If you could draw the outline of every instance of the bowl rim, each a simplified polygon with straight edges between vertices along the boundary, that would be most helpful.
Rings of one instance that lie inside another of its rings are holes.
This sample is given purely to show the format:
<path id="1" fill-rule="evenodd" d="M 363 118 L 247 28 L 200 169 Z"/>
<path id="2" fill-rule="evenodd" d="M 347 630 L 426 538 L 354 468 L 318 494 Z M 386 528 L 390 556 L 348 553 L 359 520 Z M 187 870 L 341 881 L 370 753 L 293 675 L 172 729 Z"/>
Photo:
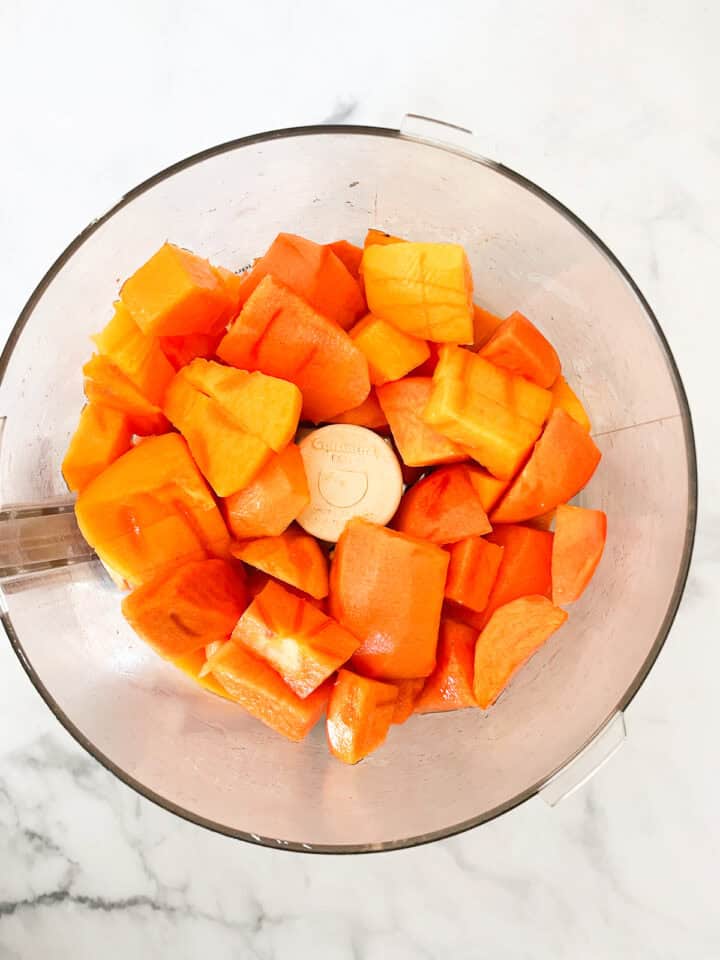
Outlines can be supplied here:
<path id="1" fill-rule="evenodd" d="M 35 670 L 24 649 L 5 608 L 0 615 L 10 643 L 29 679 L 58 721 L 80 746 L 113 775 L 143 797 L 184 820 L 223 835 L 275 850 L 324 854 L 355 854 L 405 849 L 458 835 L 510 811 L 537 794 L 559 771 L 564 769 L 591 744 L 614 715 L 625 711 L 646 679 L 665 643 L 678 611 L 689 572 L 696 530 L 698 491 L 696 446 L 689 402 L 676 361 L 656 315 L 631 275 L 611 250 L 587 224 L 553 195 L 512 168 L 467 149 L 386 127 L 346 124 L 327 124 L 280 128 L 230 140 L 189 155 L 154 174 L 127 192 L 104 213 L 90 222 L 68 245 L 51 265 L 28 298 L 9 335 L 0 356 L 0 386 L 3 382 L 14 349 L 37 304 L 52 281 L 89 237 L 116 213 L 158 183 L 208 159 L 251 145 L 289 137 L 336 135 L 361 135 L 405 140 L 461 156 L 485 166 L 528 191 L 562 216 L 584 236 L 621 276 L 641 305 L 662 349 L 679 406 L 685 445 L 688 491 L 685 539 L 674 586 L 658 633 L 640 669 L 616 706 L 578 749 L 546 777 L 485 813 L 428 833 L 373 844 L 312 844 L 260 836 L 210 820 L 162 796 L 136 779 L 100 750 L 74 723 L 58 704 Z"/>

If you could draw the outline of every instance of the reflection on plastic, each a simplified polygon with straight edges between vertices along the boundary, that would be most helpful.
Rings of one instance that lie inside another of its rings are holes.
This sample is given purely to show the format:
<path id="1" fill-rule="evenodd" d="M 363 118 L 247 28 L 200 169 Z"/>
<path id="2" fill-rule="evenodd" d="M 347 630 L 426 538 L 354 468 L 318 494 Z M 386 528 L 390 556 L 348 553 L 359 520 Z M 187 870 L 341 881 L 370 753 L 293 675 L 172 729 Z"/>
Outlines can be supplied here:
<path id="1" fill-rule="evenodd" d="M 401 133 L 409 136 L 422 138 L 428 140 L 469 149 L 473 148 L 473 133 L 469 128 L 413 113 L 408 113 L 403 117 L 400 128 Z"/>
<path id="2" fill-rule="evenodd" d="M 617 712 L 588 746 L 576 757 L 555 775 L 540 789 L 539 794 L 549 806 L 554 806 L 569 796 L 586 783 L 617 751 L 626 740 L 626 730 L 623 712 Z"/>

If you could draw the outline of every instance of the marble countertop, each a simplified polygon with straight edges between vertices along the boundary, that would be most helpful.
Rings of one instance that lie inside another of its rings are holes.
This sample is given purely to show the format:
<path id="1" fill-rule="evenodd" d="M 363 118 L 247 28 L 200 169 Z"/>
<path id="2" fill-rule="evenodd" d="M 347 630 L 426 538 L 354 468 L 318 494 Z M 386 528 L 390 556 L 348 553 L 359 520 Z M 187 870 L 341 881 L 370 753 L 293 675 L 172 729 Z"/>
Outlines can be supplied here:
<path id="1" fill-rule="evenodd" d="M 132 793 L 83 752 L 47 711 L 6 643 L 0 643 L 0 959 L 170 957 L 422 960 L 429 958 L 633 958 L 711 960 L 720 956 L 718 762 L 720 644 L 720 493 L 717 284 L 720 257 L 720 67 L 710 39 L 720 31 L 720 6 L 704 2 L 512 2 L 449 0 L 442 4 L 366 1 L 355 8 L 323 2 L 207 3 L 203 8 L 161 0 L 117 5 L 37 2 L 3 4 L 0 10 L 0 82 L 4 136 L 0 164 L 0 334 L 4 337 L 40 275 L 76 233 L 131 186 L 169 163 L 208 145 L 259 130 L 323 120 L 396 126 L 408 109 L 472 127 L 481 150 L 526 174 L 565 202 L 599 233 L 631 271 L 661 320 L 685 380 L 694 416 L 700 459 L 701 505 L 694 561 L 683 604 L 663 654 L 627 713 L 628 743 L 588 784 L 552 810 L 536 798 L 503 818 L 454 839 L 411 850 L 363 857 L 324 857 L 273 852 L 216 836 L 175 818 Z"/>

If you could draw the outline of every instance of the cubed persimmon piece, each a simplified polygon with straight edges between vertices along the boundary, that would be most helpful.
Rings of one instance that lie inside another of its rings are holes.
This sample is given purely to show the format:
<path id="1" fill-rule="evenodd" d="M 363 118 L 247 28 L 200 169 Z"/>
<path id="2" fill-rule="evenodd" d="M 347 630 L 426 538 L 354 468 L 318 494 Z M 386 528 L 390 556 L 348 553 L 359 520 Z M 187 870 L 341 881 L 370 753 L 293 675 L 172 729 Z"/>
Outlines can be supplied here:
<path id="1" fill-rule="evenodd" d="M 496 478 L 482 467 L 474 465 L 468 465 L 468 472 L 469 478 L 479 498 L 484 510 L 489 514 L 492 509 L 509 485 L 510 480 Z"/>
<path id="2" fill-rule="evenodd" d="M 383 744 L 393 720 L 393 714 L 398 692 L 394 685 L 367 678 L 343 669 L 339 673 L 331 694 L 327 715 L 327 735 L 331 753 L 340 760 L 348 764 L 356 764 Z"/>
<path id="3" fill-rule="evenodd" d="M 518 470 L 540 433 L 542 422 L 551 402 L 550 394 L 527 381 L 501 370 L 467 350 L 446 347 L 441 349 L 439 363 L 434 374 L 430 399 L 422 415 L 425 422 L 454 442 L 464 447 L 470 455 L 498 478 L 507 479 Z"/>
<path id="4" fill-rule="evenodd" d="M 450 605 L 451 615 L 479 630 L 483 628 L 494 611 L 505 604 L 525 595 L 536 594 L 550 598 L 552 590 L 551 583 L 551 565 L 553 534 L 520 525 L 497 525 L 486 538 L 489 542 L 503 548 L 501 562 L 485 608 L 480 614 L 467 607 L 454 603 Z"/>
<path id="5" fill-rule="evenodd" d="M 567 613 L 543 596 L 533 595 L 519 598 L 497 609 L 478 637 L 474 661 L 474 692 L 478 705 L 485 710 L 492 705 L 517 671 L 547 640 L 567 619 Z"/>
<path id="6" fill-rule="evenodd" d="M 349 335 L 365 356 L 368 362 L 370 381 L 375 386 L 398 380 L 429 358 L 430 354 L 426 341 L 404 333 L 386 321 L 369 314 L 349 331 Z"/>
<path id="7" fill-rule="evenodd" d="M 287 591 L 310 603 L 323 612 L 327 613 L 327 598 L 318 599 L 310 596 L 297 588 L 285 582 L 281 583 L 266 573 L 255 567 L 249 566 L 246 570 L 248 590 L 251 597 L 257 596 L 265 587 L 270 582 L 280 585 Z"/>
<path id="8" fill-rule="evenodd" d="M 591 427 L 591 423 L 587 413 L 581 401 L 563 376 L 559 376 L 551 387 L 552 401 L 553 408 L 562 408 L 570 416 L 575 420 L 586 430 L 590 433 Z"/>
<path id="9" fill-rule="evenodd" d="M 488 341 L 503 322 L 502 318 L 488 311 L 476 304 L 473 304 L 473 350 L 478 350 Z"/>
<path id="10" fill-rule="evenodd" d="M 303 417 L 318 422 L 326 421 L 338 414 L 358 406 L 367 398 L 370 388 L 367 362 L 363 354 L 343 330 L 320 314 L 271 276 L 266 276 L 247 301 L 239 316 L 218 347 L 218 356 L 233 366 L 248 370 L 255 370 L 293 382 L 301 389 L 303 397 Z"/>
<path id="11" fill-rule="evenodd" d="M 133 433 L 144 436 L 163 433 L 171 427 L 161 408 L 150 402 L 108 358 L 95 353 L 83 367 L 84 383 L 84 391 L 88 401 L 97 405 L 111 408 L 126 415 Z"/>
<path id="12" fill-rule="evenodd" d="M 452 544 L 447 548 L 450 555 L 450 560 L 445 591 L 445 597 L 477 612 L 482 612 L 486 607 L 500 567 L 503 551 L 502 547 L 477 536 L 471 536 Z"/>
<path id="13" fill-rule="evenodd" d="M 516 311 L 503 321 L 480 351 L 480 355 L 496 365 L 528 379 L 544 388 L 550 387 L 560 375 L 561 366 L 557 352 L 536 326 L 522 314 Z"/>
<path id="14" fill-rule="evenodd" d="M 494 523 L 511 523 L 523 521 L 547 512 L 553 508 L 570 500 L 589 482 L 601 458 L 601 454 L 588 432 L 560 407 L 554 409 L 543 433 L 537 442 L 529 459 L 493 511 L 492 518 Z"/>
<path id="15" fill-rule="evenodd" d="M 365 310 L 365 301 L 357 281 L 331 248 L 293 234 L 279 233 L 265 255 L 254 263 L 251 273 L 244 279 L 242 295 L 246 300 L 268 274 L 305 301 L 318 313 L 343 329 L 349 329 Z"/>
<path id="16" fill-rule="evenodd" d="M 372 314 L 389 322 L 405 333 L 421 339 L 445 343 L 470 344 L 473 340 L 472 278 L 468 261 L 462 246 L 450 243 L 407 243 L 375 244 L 366 247 L 363 255 L 362 270 L 368 306 Z"/>
<path id="17" fill-rule="evenodd" d="M 118 301 L 112 318 L 101 332 L 92 338 L 100 354 L 108 358 L 130 381 L 150 403 L 161 407 L 168 384 L 174 375 L 173 367 L 161 348 L 157 339 L 142 332 L 123 303 Z"/>
<path id="18" fill-rule="evenodd" d="M 251 373 L 226 367 L 212 361 L 197 359 L 176 374 L 166 393 L 165 413 L 186 439 L 196 461 L 217 494 L 226 497 L 247 486 L 265 465 L 274 453 L 286 447 L 296 432 L 302 401 L 300 391 L 294 384 L 256 372 Z"/>
<path id="19" fill-rule="evenodd" d="M 524 524 L 537 530 L 550 531 L 553 529 L 556 513 L 556 507 L 546 513 L 541 514 L 526 521 L 524 521 Z"/>
<path id="20" fill-rule="evenodd" d="M 173 657 L 170 662 L 204 689 L 209 691 L 228 700 L 232 699 L 211 673 L 206 671 L 207 658 L 205 649 L 201 648 L 179 657 Z M 222 641 L 209 645 L 207 649 L 218 648 L 222 647 Z"/>
<path id="21" fill-rule="evenodd" d="M 78 425 L 71 439 L 62 464 L 62 471 L 66 484 L 71 491 L 80 491 L 120 456 L 131 448 L 133 431 L 127 416 L 119 411 L 89 402 L 82 410 Z"/>
<path id="22" fill-rule="evenodd" d="M 353 244 L 346 240 L 338 240 L 330 243 L 326 245 L 341 261 L 352 276 L 358 281 L 360 273 L 360 267 L 363 253 L 363 249 Z"/>
<path id="23" fill-rule="evenodd" d="M 353 659 L 353 668 L 366 675 L 377 678 L 406 679 L 427 676 L 433 668 L 449 556 L 439 547 L 357 518 L 347 523 L 336 546 L 331 565 L 329 610 L 335 618 L 362 642 Z"/>
<path id="24" fill-rule="evenodd" d="M 245 299 L 243 295 L 245 277 L 235 273 L 221 266 L 212 266 L 212 269 L 223 287 L 226 298 L 226 309 L 222 316 L 222 320 L 217 323 L 222 326 L 222 333 L 228 324 L 235 319 L 239 312 Z"/>
<path id="25" fill-rule="evenodd" d="M 273 455 L 250 483 L 236 493 L 226 498 L 224 502 L 224 510 L 228 526 L 233 535 L 239 540 L 262 537 L 274 537 L 284 532 L 310 502 L 310 496 L 303 461 L 298 446 L 291 442 L 279 453 Z"/>
<path id="26" fill-rule="evenodd" d="M 307 697 L 351 657 L 360 643 L 354 636 L 310 602 L 287 590 L 271 579 L 253 600 L 237 622 L 232 634 L 233 641 L 244 645 L 270 664 L 292 690 L 301 698 Z"/>
<path id="27" fill-rule="evenodd" d="M 182 563 L 214 556 L 229 557 L 229 535 L 212 494 L 191 456 L 186 443 L 179 434 L 170 433 L 157 437 L 151 437 L 134 447 L 109 466 L 80 493 L 75 508 L 78 524 L 83 535 L 104 563 L 131 586 L 137 586 Z"/>
<path id="28" fill-rule="evenodd" d="M 204 334 L 200 333 L 181 336 L 169 336 L 157 338 L 165 355 L 176 371 L 192 362 L 196 358 L 206 359 L 215 356 L 217 348 L 225 333 L 224 328 L 220 333 Z"/>
<path id="29" fill-rule="evenodd" d="M 122 285 L 120 295 L 123 303 L 129 311 L 133 319 L 144 333 L 155 336 L 169 336 L 214 332 L 223 321 L 228 309 L 228 296 L 225 286 L 207 260 L 170 243 L 166 243 Z"/>
<path id="30" fill-rule="evenodd" d="M 468 455 L 458 446 L 424 422 L 421 415 L 429 400 L 432 388 L 432 378 L 412 376 L 377 388 L 377 397 L 391 430 L 395 443 L 405 466 L 431 466 L 439 464 L 457 462 L 468 459 Z"/>
<path id="31" fill-rule="evenodd" d="M 388 427 L 388 421 L 379 403 L 376 391 L 372 388 L 366 399 L 358 406 L 332 417 L 329 422 L 336 423 L 343 423 L 365 427 L 379 431 L 386 431 Z"/>
<path id="32" fill-rule="evenodd" d="M 415 713 L 441 712 L 477 706 L 473 688 L 474 657 L 477 632 L 465 624 L 449 619 L 443 619 L 440 629 L 436 666 L 433 672 L 427 679 L 422 691 L 415 704 Z"/>
<path id="33" fill-rule="evenodd" d="M 328 680 L 305 698 L 301 698 L 288 686 L 271 666 L 242 643 L 230 640 L 221 647 L 207 662 L 207 666 L 231 699 L 240 704 L 246 711 L 272 729 L 293 741 L 303 740 L 325 711 L 332 688 L 332 681 Z"/>
<path id="34" fill-rule="evenodd" d="M 464 463 L 440 468 L 421 479 L 405 492 L 393 523 L 395 529 L 410 536 L 440 544 L 452 543 L 470 536 L 478 536 L 488 533 L 492 529 Z"/>
<path id="35" fill-rule="evenodd" d="M 364 242 L 364 248 L 374 245 L 388 245 L 407 242 L 404 239 L 374 228 L 370 228 L 367 232 Z"/>
<path id="36" fill-rule="evenodd" d="M 607 534 L 607 518 L 603 511 L 560 504 L 557 509 L 552 556 L 552 600 L 557 605 L 572 603 L 580 597 L 589 583 L 599 563 L 603 553 Z"/>
<path id="37" fill-rule="evenodd" d="M 425 684 L 425 678 L 415 678 L 406 680 L 390 681 L 397 689 L 397 700 L 395 701 L 392 718 L 392 724 L 403 724 L 413 713 L 417 700 L 421 693 Z"/>
<path id="38" fill-rule="evenodd" d="M 317 599 L 321 599 L 328 595 L 328 563 L 327 558 L 317 540 L 297 527 L 291 527 L 280 535 L 265 537 L 238 544 L 232 547 L 232 552 L 237 558 L 277 579 L 289 584 Z"/>
<path id="39" fill-rule="evenodd" d="M 214 642 L 228 639 L 249 601 L 241 567 L 220 559 L 209 559 L 185 564 L 139 587 L 122 600 L 122 612 L 136 633 L 164 657 L 171 659 L 183 656 Z"/>

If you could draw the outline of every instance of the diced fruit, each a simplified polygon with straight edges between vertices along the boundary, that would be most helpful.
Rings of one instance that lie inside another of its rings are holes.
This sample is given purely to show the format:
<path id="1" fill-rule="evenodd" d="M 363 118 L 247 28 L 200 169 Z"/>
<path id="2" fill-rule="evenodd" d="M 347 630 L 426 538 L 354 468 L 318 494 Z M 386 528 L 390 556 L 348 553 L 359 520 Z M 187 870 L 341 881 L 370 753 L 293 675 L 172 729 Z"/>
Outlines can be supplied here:
<path id="1" fill-rule="evenodd" d="M 235 537 L 240 540 L 252 538 L 277 536 L 284 532 L 309 503 L 310 497 L 302 457 L 296 444 L 292 443 L 279 453 L 273 455 L 252 481 L 242 489 L 225 499 L 224 506 L 228 526 Z"/>
<path id="2" fill-rule="evenodd" d="M 601 458 L 601 453 L 585 429 L 581 426 L 562 409 L 555 408 L 543 433 L 537 443 L 529 459 L 492 514 L 493 523 L 508 523 L 522 521 L 544 513 L 572 499 L 590 480 Z"/>
<path id="3" fill-rule="evenodd" d="M 108 358 L 130 381 L 151 404 L 161 406 L 168 385 L 174 375 L 174 369 L 162 350 L 157 339 L 142 332 L 123 303 L 118 301 L 115 305 L 115 311 L 113 317 L 101 332 L 92 338 L 100 354 Z"/>
<path id="4" fill-rule="evenodd" d="M 486 344 L 481 348 L 480 355 L 498 366 L 525 377 L 544 388 L 550 387 L 560 374 L 561 367 L 558 355 L 554 348 L 538 329 L 521 313 L 515 312 L 503 321 Z"/>
<path id="5" fill-rule="evenodd" d="M 359 406 L 336 415 L 331 418 L 330 422 L 335 423 L 356 425 L 379 431 L 387 430 L 388 424 L 387 418 L 378 401 L 376 391 L 372 389 L 365 400 Z"/>
<path id="6" fill-rule="evenodd" d="M 326 421 L 338 414 L 358 406 L 367 398 L 370 388 L 367 361 L 362 353 L 343 330 L 307 305 L 303 300 L 269 276 L 261 281 L 218 348 L 218 356 L 231 365 L 248 370 L 256 370 L 294 382 L 303 393 L 303 417 L 317 422 Z"/>
<path id="7" fill-rule="evenodd" d="M 424 422 L 421 415 L 429 400 L 432 388 L 432 380 L 428 377 L 406 377 L 399 381 L 377 388 L 377 397 L 391 430 L 394 440 L 405 466 L 427 466 L 455 462 L 467 459 L 467 455 L 462 449 Z"/>
<path id="8" fill-rule="evenodd" d="M 227 640 L 247 605 L 248 597 L 240 567 L 219 559 L 210 559 L 186 564 L 136 589 L 122 600 L 123 614 L 135 631 L 161 655 L 171 659 L 182 656 L 216 641 Z"/>
<path id="9" fill-rule="evenodd" d="M 270 580 L 239 619 L 232 635 L 232 641 L 243 644 L 268 663 L 278 672 L 288 686 L 301 698 L 307 697 L 351 657 L 360 642 L 349 632 L 307 600 L 301 598 Z"/>
<path id="10" fill-rule="evenodd" d="M 376 678 L 405 679 L 427 676 L 432 672 L 449 557 L 445 551 L 431 543 L 419 541 L 358 518 L 348 522 L 337 544 L 331 566 L 330 593 L 330 613 L 362 642 L 353 659 L 353 667 L 362 673 Z"/>
<path id="11" fill-rule="evenodd" d="M 509 485 L 510 481 L 506 479 L 500 479 L 495 477 L 483 468 L 478 466 L 468 467 L 468 475 L 485 511 L 489 514 L 492 509 Z"/>
<path id="12" fill-rule="evenodd" d="M 229 700 L 231 699 L 224 689 L 210 672 L 205 672 L 207 660 L 205 649 L 199 649 L 179 657 L 175 657 L 171 659 L 172 664 L 178 668 L 203 688 L 217 695 Z M 218 642 L 217 646 L 221 647 L 223 642 Z"/>
<path id="13" fill-rule="evenodd" d="M 486 709 L 493 704 L 515 673 L 567 619 L 568 614 L 543 596 L 525 596 L 509 603 L 496 610 L 478 638 L 475 650 L 474 673 L 474 691 L 479 707 Z"/>
<path id="14" fill-rule="evenodd" d="M 326 245 L 344 265 L 350 274 L 358 281 L 360 274 L 360 267 L 363 253 L 363 249 L 345 240 L 339 240 Z"/>
<path id="15" fill-rule="evenodd" d="M 292 741 L 302 741 L 322 715 L 328 702 L 332 688 L 332 681 L 328 680 L 305 698 L 299 697 L 265 661 L 255 655 L 243 644 L 230 640 L 208 662 L 211 672 L 227 693 L 229 697 L 237 702 L 254 717 Z"/>
<path id="16" fill-rule="evenodd" d="M 339 673 L 331 694 L 327 715 L 327 735 L 331 751 L 340 761 L 354 765 L 379 747 L 384 741 L 392 723 L 394 707 L 398 694 L 397 688 L 393 685 L 366 678 L 343 669 Z"/>
<path id="17" fill-rule="evenodd" d="M 476 536 L 471 536 L 452 544 L 448 548 L 450 560 L 445 591 L 445 597 L 477 612 L 482 612 L 487 605 L 490 593 L 494 585 L 502 558 L 503 548 Z"/>
<path id="18" fill-rule="evenodd" d="M 214 499 L 191 456 L 186 443 L 177 433 L 147 439 L 123 455 L 100 474 L 80 493 L 75 507 L 78 524 L 83 535 L 104 563 L 134 587 L 181 563 L 213 556 L 229 556 L 229 535 Z"/>
<path id="19" fill-rule="evenodd" d="M 478 350 L 488 341 L 503 322 L 502 318 L 488 311 L 476 304 L 473 304 L 473 350 Z"/>
<path id="20" fill-rule="evenodd" d="M 388 245 L 406 242 L 404 239 L 376 229 L 372 228 L 367 231 L 364 243 L 364 248 L 374 245 Z"/>
<path id="21" fill-rule="evenodd" d="M 573 602 L 581 596 L 591 579 L 601 559 L 607 535 L 607 518 L 603 511 L 565 505 L 559 505 L 557 511 L 552 556 L 552 600 L 557 605 Z"/>
<path id="22" fill-rule="evenodd" d="M 561 408 L 585 429 L 590 433 L 591 427 L 591 422 L 581 402 L 566 380 L 563 376 L 559 376 L 553 384 L 551 388 L 553 408 Z"/>
<path id="23" fill-rule="evenodd" d="M 110 360 L 95 353 L 83 368 L 85 396 L 91 403 L 116 410 L 126 415 L 133 433 L 140 435 L 160 434 L 169 429 L 169 423 L 161 408 L 150 402 Z"/>
<path id="24" fill-rule="evenodd" d="M 474 655 L 477 632 L 467 625 L 446 618 L 441 623 L 437 654 L 436 668 L 428 678 L 415 706 L 415 712 L 419 713 L 448 711 L 458 709 L 477 706 L 473 688 Z"/>
<path id="25" fill-rule="evenodd" d="M 403 724 L 412 714 L 417 700 L 424 687 L 426 682 L 424 678 L 418 678 L 395 681 L 390 681 L 397 688 L 398 694 L 394 706 L 392 718 L 392 724 Z"/>
<path id="26" fill-rule="evenodd" d="M 297 429 L 302 400 L 300 392 L 294 384 L 256 372 L 252 373 L 225 367 L 212 361 L 197 359 L 177 373 L 167 391 L 164 412 L 184 436 L 198 465 L 218 495 L 226 497 L 247 486 L 271 458 L 273 452 L 279 452 L 287 445 Z"/>
<path id="27" fill-rule="evenodd" d="M 552 530 L 556 514 L 556 509 L 552 509 L 546 513 L 530 519 L 524 522 L 526 525 L 538 530 L 548 531 Z"/>
<path id="28" fill-rule="evenodd" d="M 206 334 L 199 333 L 182 336 L 168 336 L 158 338 L 161 348 L 176 371 L 189 364 L 196 358 L 210 358 L 215 355 L 217 348 L 225 333 L 224 328 L 220 333 Z"/>
<path id="29" fill-rule="evenodd" d="M 167 336 L 214 332 L 228 311 L 228 297 L 225 286 L 207 261 L 170 243 L 166 243 L 124 283 L 121 289 L 121 299 L 142 331 L 148 335 Z"/>
<path id="30" fill-rule="evenodd" d="M 375 244 L 365 247 L 362 266 L 367 301 L 371 313 L 389 322 L 406 333 L 419 338 L 439 342 L 470 344 L 473 340 L 472 279 L 468 261 L 462 246 L 450 243 L 407 243 Z"/>
<path id="31" fill-rule="evenodd" d="M 522 464 L 540 433 L 542 420 L 550 407 L 551 395 L 527 381 L 501 370 L 467 350 L 448 347 L 441 349 L 440 360 L 435 372 L 430 400 L 423 413 L 423 420 L 456 443 L 466 448 L 468 453 L 496 476 L 503 479 L 511 477 Z"/>
<path id="32" fill-rule="evenodd" d="M 295 587 L 287 583 L 280 583 L 268 574 L 251 566 L 247 570 L 247 579 L 248 591 L 251 597 L 257 596 L 265 587 L 270 582 L 280 585 L 285 590 L 315 606 L 319 610 L 327 613 L 327 607 L 326 598 L 318 599 L 314 598 Z"/>
<path id="33" fill-rule="evenodd" d="M 375 386 L 398 380 L 429 358 L 430 352 L 426 342 L 402 332 L 386 321 L 369 314 L 349 331 L 349 335 L 365 356 L 368 362 L 370 381 Z"/>
<path id="34" fill-rule="evenodd" d="M 410 536 L 440 544 L 452 543 L 470 536 L 478 536 L 488 533 L 492 528 L 464 464 L 439 468 L 413 485 L 404 495 L 393 524 L 397 530 Z"/>
<path id="35" fill-rule="evenodd" d="M 62 471 L 66 484 L 71 491 L 81 491 L 97 476 L 131 447 L 133 431 L 125 414 L 113 409 L 90 403 L 83 408 L 78 425 L 71 439 L 62 464 Z"/>
<path id="36" fill-rule="evenodd" d="M 265 255 L 256 261 L 243 286 L 243 296 L 247 299 L 264 278 L 269 275 L 305 301 L 321 315 L 344 329 L 349 329 L 365 309 L 365 303 L 360 287 L 345 265 L 330 248 L 293 234 L 279 233 Z"/>
<path id="37" fill-rule="evenodd" d="M 222 318 L 222 330 L 236 318 L 244 301 L 243 293 L 245 277 L 235 273 L 221 266 L 213 266 L 212 269 L 223 287 L 226 296 L 227 306 Z"/>
<path id="38" fill-rule="evenodd" d="M 328 563 L 325 554 L 315 538 L 295 527 L 291 527 L 282 534 L 249 541 L 231 548 L 233 555 L 250 565 L 282 581 L 290 584 L 318 600 L 328 595 Z"/>

